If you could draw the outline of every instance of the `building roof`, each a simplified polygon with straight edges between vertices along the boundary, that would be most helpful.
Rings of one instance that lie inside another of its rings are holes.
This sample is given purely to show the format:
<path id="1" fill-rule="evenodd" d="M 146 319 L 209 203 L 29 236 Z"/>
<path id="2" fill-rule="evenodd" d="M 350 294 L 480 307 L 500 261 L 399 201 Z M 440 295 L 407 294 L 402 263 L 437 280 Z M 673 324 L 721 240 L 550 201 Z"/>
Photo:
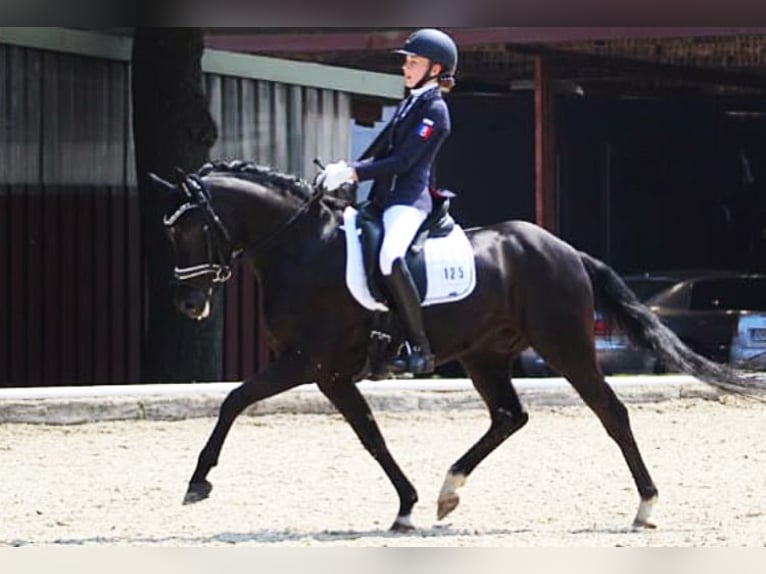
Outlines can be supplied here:
<path id="1" fill-rule="evenodd" d="M 208 45 L 202 57 L 201 66 L 204 72 L 297 85 L 321 89 L 336 90 L 375 98 L 394 99 L 400 98 L 403 90 L 399 75 L 381 73 L 371 69 L 353 69 L 339 65 L 324 65 L 319 61 L 311 61 L 305 58 L 282 59 L 243 50 L 217 50 Z M 98 29 L 51 27 L 0 27 L 0 43 L 50 51 L 129 62 L 131 58 L 133 28 L 110 28 Z"/>
<path id="2" fill-rule="evenodd" d="M 586 94 L 614 94 L 633 97 L 673 94 L 693 94 L 703 96 L 730 96 L 762 98 L 766 90 L 766 27 L 474 27 L 470 28 L 444 28 L 456 39 L 461 51 L 458 81 L 465 88 L 482 91 L 509 91 L 529 88 L 533 73 L 535 55 L 545 55 L 555 66 L 561 83 Z M 206 46 L 213 48 L 317 62 L 394 74 L 399 74 L 400 59 L 391 52 L 400 46 L 413 28 L 206 28 Z"/>

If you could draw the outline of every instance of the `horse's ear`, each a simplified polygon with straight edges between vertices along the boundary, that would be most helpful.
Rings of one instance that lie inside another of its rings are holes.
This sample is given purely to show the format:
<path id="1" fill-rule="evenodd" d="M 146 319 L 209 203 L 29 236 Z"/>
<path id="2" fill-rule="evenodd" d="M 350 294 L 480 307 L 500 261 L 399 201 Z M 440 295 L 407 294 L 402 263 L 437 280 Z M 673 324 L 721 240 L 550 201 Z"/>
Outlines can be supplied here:
<path id="1" fill-rule="evenodd" d="M 176 177 L 176 182 L 180 184 L 186 181 L 186 175 L 185 171 L 181 168 L 177 166 L 174 168 L 174 172 Z"/>

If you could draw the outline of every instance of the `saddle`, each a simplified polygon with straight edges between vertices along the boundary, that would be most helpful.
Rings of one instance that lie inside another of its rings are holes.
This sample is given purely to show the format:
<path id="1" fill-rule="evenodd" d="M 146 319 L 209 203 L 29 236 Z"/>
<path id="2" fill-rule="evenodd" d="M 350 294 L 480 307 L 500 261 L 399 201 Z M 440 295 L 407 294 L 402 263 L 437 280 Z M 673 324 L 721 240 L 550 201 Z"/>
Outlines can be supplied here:
<path id="1" fill-rule="evenodd" d="M 356 223 L 359 230 L 363 265 L 368 287 L 373 298 L 380 302 L 384 302 L 389 298 L 387 293 L 378 262 L 384 234 L 381 209 L 369 200 L 357 206 L 358 211 Z M 427 287 L 426 264 L 424 254 L 425 239 L 448 236 L 455 226 L 455 221 L 449 213 L 449 198 L 435 198 L 432 211 L 419 228 L 405 256 L 406 263 L 415 282 L 421 303 L 425 298 Z M 363 376 L 375 380 L 385 379 L 389 374 L 385 367 L 393 358 L 404 339 L 400 323 L 389 313 L 375 312 L 373 316 L 368 347 L 368 355 Z"/>
<path id="2" fill-rule="evenodd" d="M 360 236 L 365 273 L 370 292 L 375 299 L 382 302 L 388 299 L 378 262 L 384 234 L 381 209 L 373 202 L 369 201 L 358 205 L 357 225 L 361 232 Z M 416 284 L 421 302 L 425 299 L 427 286 L 425 260 L 423 254 L 426 238 L 447 237 L 455 226 L 455 221 L 449 213 L 449 198 L 439 198 L 434 200 L 434 208 L 421 225 L 412 242 L 405 257 L 405 261 Z"/>

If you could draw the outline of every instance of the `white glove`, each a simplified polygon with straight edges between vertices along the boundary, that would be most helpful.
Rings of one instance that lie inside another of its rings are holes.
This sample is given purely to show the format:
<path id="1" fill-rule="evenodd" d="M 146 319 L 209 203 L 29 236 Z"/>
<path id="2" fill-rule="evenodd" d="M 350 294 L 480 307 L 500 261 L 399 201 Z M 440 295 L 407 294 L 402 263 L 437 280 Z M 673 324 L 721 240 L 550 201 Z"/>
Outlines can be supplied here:
<path id="1" fill-rule="evenodd" d="M 350 183 L 354 183 L 354 170 L 351 166 L 347 165 L 345 161 L 338 161 L 327 165 L 323 171 L 319 175 L 316 182 L 326 191 L 331 192 L 336 190 L 344 184 Z"/>

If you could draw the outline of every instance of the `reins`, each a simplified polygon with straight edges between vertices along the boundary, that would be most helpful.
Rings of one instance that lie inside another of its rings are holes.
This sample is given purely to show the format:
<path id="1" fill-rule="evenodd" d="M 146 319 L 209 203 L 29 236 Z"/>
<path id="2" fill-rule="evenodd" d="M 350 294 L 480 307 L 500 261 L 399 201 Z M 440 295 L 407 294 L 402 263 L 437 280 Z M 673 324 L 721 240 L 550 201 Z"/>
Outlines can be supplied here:
<path id="1" fill-rule="evenodd" d="M 321 190 L 317 189 L 311 197 L 303 203 L 299 209 L 290 217 L 286 221 L 260 241 L 250 248 L 250 252 L 254 253 L 261 250 L 293 225 L 298 219 L 302 215 L 317 201 L 324 195 Z"/>

